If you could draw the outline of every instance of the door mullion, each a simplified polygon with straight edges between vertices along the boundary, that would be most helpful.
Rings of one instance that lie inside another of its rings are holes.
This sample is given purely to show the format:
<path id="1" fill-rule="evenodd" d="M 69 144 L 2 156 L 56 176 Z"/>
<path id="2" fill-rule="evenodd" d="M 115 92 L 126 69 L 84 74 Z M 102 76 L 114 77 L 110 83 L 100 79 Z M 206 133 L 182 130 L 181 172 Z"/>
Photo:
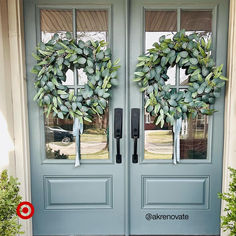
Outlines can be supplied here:
<path id="1" fill-rule="evenodd" d="M 180 148 L 176 148 L 179 147 L 180 147 L 180 135 L 174 129 L 174 155 L 173 163 L 175 164 L 179 163 L 180 159 Z M 180 68 L 176 63 L 176 92 L 179 92 L 180 82 Z M 177 31 L 179 32 L 181 29 L 181 10 L 179 7 L 177 10 Z M 177 128 L 177 120 L 175 120 L 175 124 L 173 129 Z"/>

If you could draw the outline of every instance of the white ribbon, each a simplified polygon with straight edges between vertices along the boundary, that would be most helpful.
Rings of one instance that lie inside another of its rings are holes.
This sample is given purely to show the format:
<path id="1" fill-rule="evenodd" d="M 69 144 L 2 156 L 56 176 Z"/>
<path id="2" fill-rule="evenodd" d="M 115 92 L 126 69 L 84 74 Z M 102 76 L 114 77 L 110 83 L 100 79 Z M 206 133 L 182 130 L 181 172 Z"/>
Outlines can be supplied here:
<path id="1" fill-rule="evenodd" d="M 81 166 L 80 165 L 80 134 L 84 133 L 83 132 L 83 123 L 80 123 L 78 118 L 76 118 L 74 119 L 73 130 L 73 136 L 77 137 L 76 138 L 76 150 L 75 167 Z"/>
<path id="2" fill-rule="evenodd" d="M 173 128 L 174 136 L 174 158 L 173 163 L 176 164 L 180 161 L 180 141 L 179 136 L 180 138 L 180 134 L 182 123 L 182 118 L 179 118 L 179 119 L 175 121 Z"/>

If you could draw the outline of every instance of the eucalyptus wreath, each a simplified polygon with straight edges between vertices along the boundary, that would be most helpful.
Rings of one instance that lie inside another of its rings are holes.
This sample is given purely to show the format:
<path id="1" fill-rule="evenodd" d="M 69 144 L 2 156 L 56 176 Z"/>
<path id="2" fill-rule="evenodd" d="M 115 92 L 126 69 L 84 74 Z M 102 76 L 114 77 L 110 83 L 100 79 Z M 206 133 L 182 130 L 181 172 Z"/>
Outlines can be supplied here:
<path id="1" fill-rule="evenodd" d="M 216 66 L 211 51 L 211 39 L 205 41 L 204 37 L 199 34 L 195 33 L 188 35 L 185 34 L 185 30 L 181 30 L 174 35 L 172 39 L 161 36 L 158 42 L 153 43 L 153 48 L 149 49 L 148 52 L 138 57 L 138 63 L 136 66 L 134 82 L 135 80 L 140 87 L 140 91 L 145 93 L 145 111 L 155 118 L 154 122 L 156 125 L 161 124 L 162 128 L 165 122 L 173 125 L 175 120 L 180 118 L 185 119 L 191 115 L 194 119 L 198 114 L 211 115 L 217 110 L 211 108 L 211 105 L 215 103 L 215 99 L 220 96 L 221 88 L 225 85 L 225 81 L 227 78 L 222 75 L 223 65 Z M 171 85 L 166 83 L 169 79 L 167 73 L 168 69 L 177 65 L 180 68 L 184 69 L 189 81 L 188 86 L 185 90 L 178 90 L 171 88 Z"/>
<path id="2" fill-rule="evenodd" d="M 53 116 L 61 119 L 68 118 L 78 118 L 82 124 L 84 120 L 91 122 L 95 114 L 96 115 L 103 115 L 108 103 L 111 93 L 112 86 L 118 84 L 117 77 L 119 58 L 113 64 L 111 57 L 111 48 L 106 48 L 107 43 L 103 41 L 93 41 L 89 40 L 85 42 L 81 40 L 76 40 L 72 38 L 70 33 L 66 33 L 66 39 L 60 39 L 58 34 L 54 34 L 51 40 L 46 43 L 41 42 L 36 48 L 37 53 L 33 55 L 37 62 L 37 64 L 32 68 L 32 73 L 36 74 L 35 83 L 34 83 L 37 90 L 34 100 L 41 106 L 48 115 L 53 112 Z M 73 71 L 75 69 L 83 69 L 87 76 L 87 82 L 83 88 L 78 89 L 78 92 L 74 92 L 74 90 L 70 90 L 68 86 L 63 84 L 66 80 L 66 73 L 69 69 Z"/>

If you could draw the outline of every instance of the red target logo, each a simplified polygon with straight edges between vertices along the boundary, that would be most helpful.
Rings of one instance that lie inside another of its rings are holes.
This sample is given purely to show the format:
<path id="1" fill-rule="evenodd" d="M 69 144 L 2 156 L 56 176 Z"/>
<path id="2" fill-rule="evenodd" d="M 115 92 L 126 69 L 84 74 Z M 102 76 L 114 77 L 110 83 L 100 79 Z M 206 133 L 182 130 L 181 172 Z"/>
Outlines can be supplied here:
<path id="1" fill-rule="evenodd" d="M 24 219 L 28 219 L 32 217 L 34 213 L 34 207 L 30 202 L 24 201 L 25 202 L 21 202 L 18 206 L 16 212 L 17 210 L 17 214 L 20 218 Z"/>

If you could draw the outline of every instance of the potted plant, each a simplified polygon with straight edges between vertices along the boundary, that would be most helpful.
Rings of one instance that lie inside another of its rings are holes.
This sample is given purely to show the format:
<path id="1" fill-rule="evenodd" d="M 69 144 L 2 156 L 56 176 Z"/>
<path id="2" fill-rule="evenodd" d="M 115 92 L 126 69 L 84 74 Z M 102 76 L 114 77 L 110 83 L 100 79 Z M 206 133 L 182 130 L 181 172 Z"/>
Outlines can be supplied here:
<path id="1" fill-rule="evenodd" d="M 21 200 L 21 196 L 19 194 L 19 184 L 16 178 L 10 177 L 9 179 L 8 175 L 7 170 L 5 170 L 1 173 L 0 180 L 0 235 L 3 236 L 14 236 L 18 234 L 23 232 L 20 231 L 21 226 L 18 222 L 18 218 L 16 214 L 16 210 Z"/>
<path id="2" fill-rule="evenodd" d="M 235 236 L 236 234 L 236 169 L 230 168 L 229 167 L 230 172 L 230 176 L 231 180 L 229 185 L 229 189 L 227 193 L 220 193 L 219 196 L 222 200 L 226 201 L 226 206 L 224 209 L 226 215 L 221 217 L 221 227 L 222 227 L 224 231 L 228 231 L 230 236 Z"/>

